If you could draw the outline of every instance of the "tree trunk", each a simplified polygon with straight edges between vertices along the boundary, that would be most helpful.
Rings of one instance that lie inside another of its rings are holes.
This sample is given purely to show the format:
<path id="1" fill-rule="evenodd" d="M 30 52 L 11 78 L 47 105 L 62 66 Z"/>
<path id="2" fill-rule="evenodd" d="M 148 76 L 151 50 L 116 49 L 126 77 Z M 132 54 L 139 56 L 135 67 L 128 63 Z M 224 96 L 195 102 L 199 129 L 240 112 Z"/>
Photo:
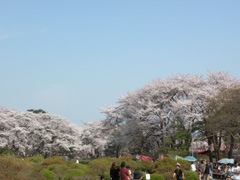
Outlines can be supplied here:
<path id="1" fill-rule="evenodd" d="M 228 154 L 228 158 L 232 158 L 232 154 L 234 143 L 234 138 L 231 134 L 230 138 L 231 136 L 230 148 Z"/>
<path id="2" fill-rule="evenodd" d="M 120 157 L 119 156 L 119 146 L 117 146 L 116 149 L 116 158 Z"/>
<path id="3" fill-rule="evenodd" d="M 216 135 L 214 135 L 214 143 L 213 141 L 214 147 L 214 154 L 217 161 L 218 161 L 220 157 L 219 156 L 220 152 L 221 144 L 222 135 L 221 134 L 222 134 L 220 130 L 220 133 L 219 137 Z"/>
<path id="4" fill-rule="evenodd" d="M 222 131 L 220 131 L 220 134 L 218 143 L 218 147 L 216 157 L 216 161 L 220 160 L 220 152 L 222 137 Z"/>
<path id="5" fill-rule="evenodd" d="M 212 162 L 213 160 L 212 153 L 210 149 L 208 154 L 209 156 L 209 161 Z M 212 137 L 210 138 L 208 138 L 208 146 L 209 144 L 211 148 L 211 145 L 213 141 L 212 142 Z"/>

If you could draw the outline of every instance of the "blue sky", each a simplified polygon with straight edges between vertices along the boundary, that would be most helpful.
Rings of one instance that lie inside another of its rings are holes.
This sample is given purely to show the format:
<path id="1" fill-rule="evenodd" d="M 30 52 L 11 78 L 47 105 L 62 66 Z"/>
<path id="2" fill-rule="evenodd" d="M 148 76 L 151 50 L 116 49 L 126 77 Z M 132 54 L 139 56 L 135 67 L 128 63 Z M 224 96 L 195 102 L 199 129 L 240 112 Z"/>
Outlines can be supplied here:
<path id="1" fill-rule="evenodd" d="M 215 0 L 192 1 L 188 0 L 162 1 L 155 0 L 149 1 L 136 0 L 120 1 L 91 0 L 49 1 L 16 0 L 4 1 L 0 0 L 0 75 L 1 79 L 0 98 L 0 106 L 26 111 L 28 109 L 43 109 L 47 112 L 65 117 L 71 122 L 82 126 L 81 121 L 90 121 L 103 119 L 104 115 L 100 113 L 98 107 L 104 107 L 108 104 L 116 104 L 117 98 L 127 92 L 141 88 L 144 84 L 149 83 L 154 79 L 167 77 L 176 74 L 203 74 L 209 71 L 224 71 L 235 77 L 240 77 L 240 20 L 240 0 L 229 1 Z"/>

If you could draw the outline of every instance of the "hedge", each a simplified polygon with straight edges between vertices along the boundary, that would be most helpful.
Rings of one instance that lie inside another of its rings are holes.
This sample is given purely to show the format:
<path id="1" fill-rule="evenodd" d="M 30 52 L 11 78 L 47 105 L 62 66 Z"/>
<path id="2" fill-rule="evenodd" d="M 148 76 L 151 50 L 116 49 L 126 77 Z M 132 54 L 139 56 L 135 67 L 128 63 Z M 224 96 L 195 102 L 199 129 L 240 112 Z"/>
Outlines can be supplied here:
<path id="1" fill-rule="evenodd" d="M 198 174 L 196 172 L 186 171 L 185 172 L 185 180 L 198 180 Z"/>
<path id="2" fill-rule="evenodd" d="M 66 180 L 69 180 L 73 177 L 78 176 L 82 176 L 86 173 L 85 172 L 79 169 L 70 169 L 64 172 L 66 175 Z M 65 180 L 65 178 L 63 179 Z"/>
<path id="3" fill-rule="evenodd" d="M 41 173 L 46 179 L 54 180 L 52 179 L 57 179 L 58 178 L 56 174 L 53 172 L 47 169 L 43 169 L 42 168 Z"/>

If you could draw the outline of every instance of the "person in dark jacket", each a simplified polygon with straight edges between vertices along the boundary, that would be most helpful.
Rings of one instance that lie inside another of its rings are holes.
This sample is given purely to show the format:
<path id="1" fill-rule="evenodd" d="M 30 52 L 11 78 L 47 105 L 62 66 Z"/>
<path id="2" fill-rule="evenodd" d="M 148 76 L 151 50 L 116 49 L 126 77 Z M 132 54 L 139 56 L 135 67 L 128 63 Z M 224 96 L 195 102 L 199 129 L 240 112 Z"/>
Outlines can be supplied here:
<path id="1" fill-rule="evenodd" d="M 141 180 L 143 175 L 142 172 L 141 174 L 137 168 L 134 172 L 134 176 L 133 179 L 136 180 Z"/>
<path id="2" fill-rule="evenodd" d="M 210 180 L 210 167 L 208 161 L 205 166 L 204 173 L 204 180 Z"/>
<path id="3" fill-rule="evenodd" d="M 117 167 L 115 162 L 113 162 L 110 169 L 110 179 L 113 180 L 119 180 L 120 178 L 120 174 L 119 176 L 120 169 Z"/>

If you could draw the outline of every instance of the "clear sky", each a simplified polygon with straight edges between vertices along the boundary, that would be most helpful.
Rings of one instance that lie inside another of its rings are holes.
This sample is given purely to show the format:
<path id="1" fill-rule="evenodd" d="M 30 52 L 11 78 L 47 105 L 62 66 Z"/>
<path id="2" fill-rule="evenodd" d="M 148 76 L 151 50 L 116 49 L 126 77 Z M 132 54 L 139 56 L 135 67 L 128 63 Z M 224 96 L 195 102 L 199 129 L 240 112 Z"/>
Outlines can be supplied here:
<path id="1" fill-rule="evenodd" d="M 104 107 L 108 104 L 116 104 L 117 98 L 127 92 L 141 88 L 144 84 L 149 83 L 154 79 L 163 78 L 176 74 L 204 74 L 208 71 L 224 71 L 233 76 L 240 78 L 240 0 L 203 0 L 199 1 L 189 0 L 123 0 L 119 1 L 109 0 L 44 0 L 38 1 L 28 0 L 0 0 L 0 75 L 1 79 L 0 94 L 0 106 L 26 111 L 28 109 L 43 109 L 49 113 L 61 115 L 71 122 L 82 126 L 81 121 L 90 121 L 103 119 L 104 115 L 100 113 L 99 107 Z"/>

